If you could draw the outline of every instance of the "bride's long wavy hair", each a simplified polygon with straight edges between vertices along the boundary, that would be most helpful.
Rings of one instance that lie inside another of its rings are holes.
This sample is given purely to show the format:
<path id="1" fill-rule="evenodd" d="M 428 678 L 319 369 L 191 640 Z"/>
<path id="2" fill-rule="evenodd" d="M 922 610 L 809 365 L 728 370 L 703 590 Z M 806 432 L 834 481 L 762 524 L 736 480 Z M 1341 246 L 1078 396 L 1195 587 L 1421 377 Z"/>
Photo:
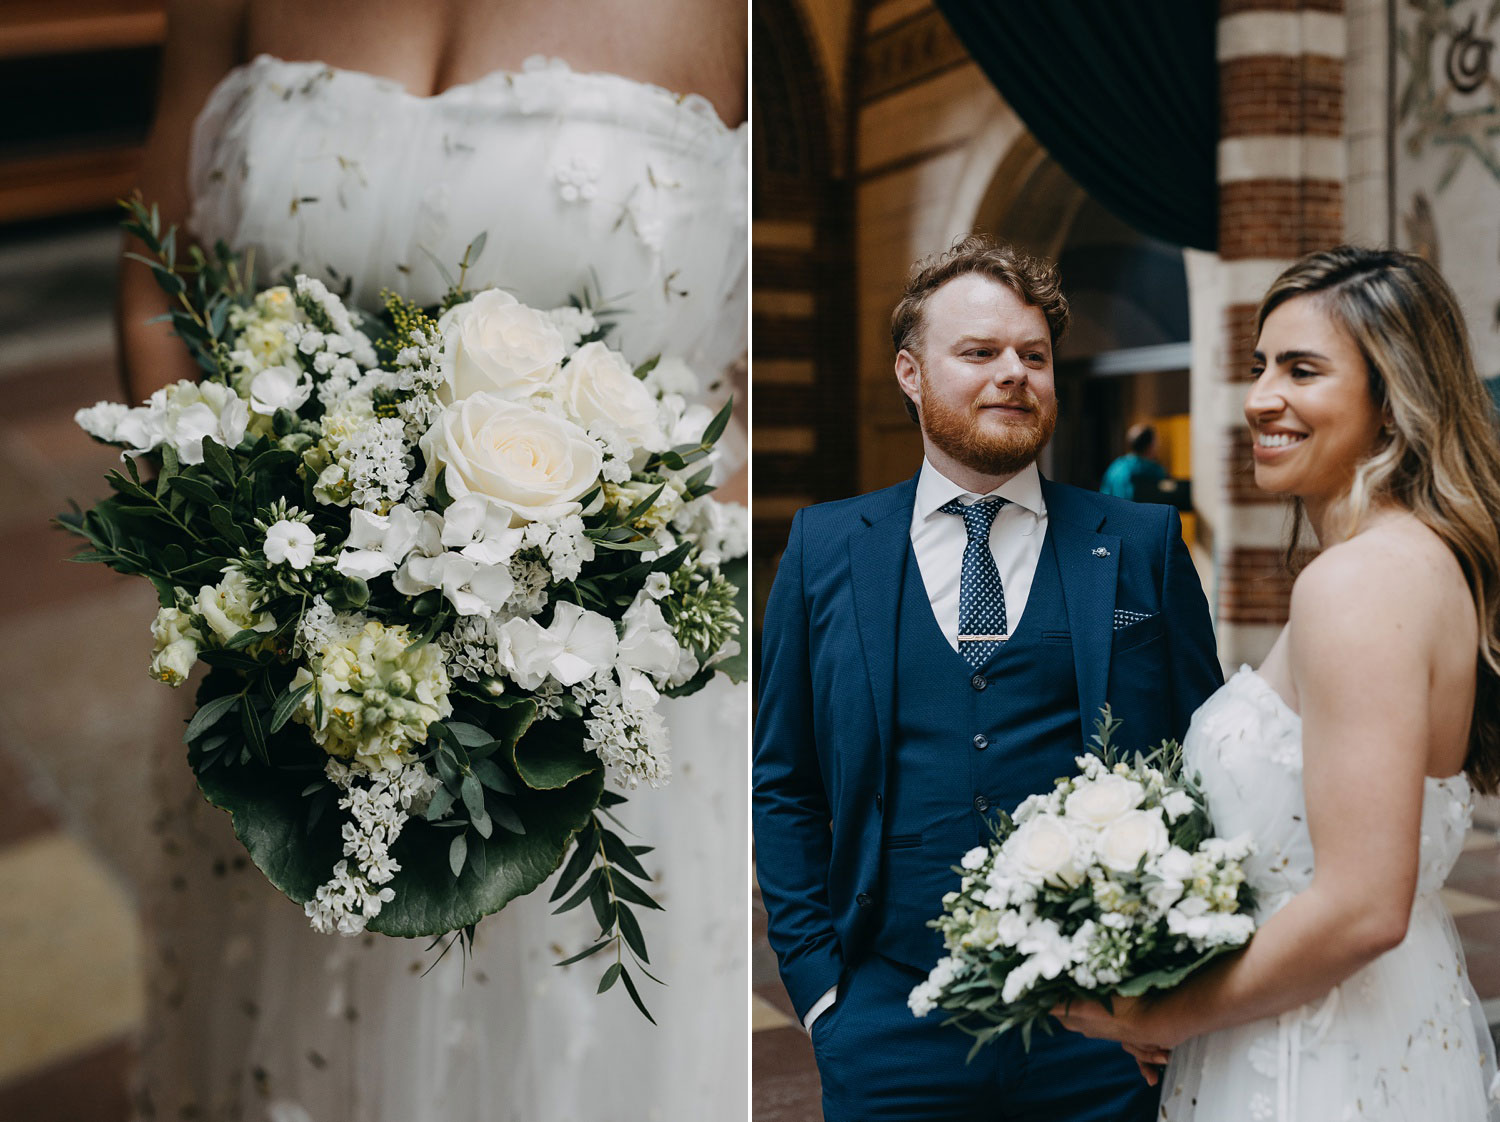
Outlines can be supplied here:
<path id="1" fill-rule="evenodd" d="M 1261 303 L 1257 318 L 1257 335 L 1273 309 L 1296 296 L 1315 295 L 1325 312 L 1355 341 L 1365 359 L 1372 401 L 1390 418 L 1373 451 L 1356 469 L 1352 485 L 1339 511 L 1345 533 L 1354 531 L 1376 505 L 1395 505 L 1410 511 L 1449 545 L 1463 570 L 1480 620 L 1476 691 L 1465 770 L 1475 788 L 1486 793 L 1500 789 L 1500 526 L 1500 433 L 1492 401 L 1477 374 L 1462 313 L 1452 289 L 1428 261 L 1404 252 L 1343 246 L 1303 257 L 1276 280 Z M 1299 502 L 1287 556 L 1294 554 L 1301 511 Z"/>

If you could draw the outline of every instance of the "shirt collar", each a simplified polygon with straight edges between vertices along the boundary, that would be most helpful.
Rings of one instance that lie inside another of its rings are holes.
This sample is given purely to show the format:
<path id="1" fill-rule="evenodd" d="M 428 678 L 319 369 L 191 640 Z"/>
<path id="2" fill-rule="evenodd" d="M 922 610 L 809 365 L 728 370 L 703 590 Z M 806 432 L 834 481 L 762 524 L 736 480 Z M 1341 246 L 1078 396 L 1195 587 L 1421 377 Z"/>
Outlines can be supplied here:
<path id="1" fill-rule="evenodd" d="M 999 496 L 1024 509 L 1039 519 L 1046 516 L 1046 505 L 1042 492 L 1040 474 L 1035 462 L 1028 465 L 1003 485 L 983 495 L 971 492 L 946 477 L 924 457 L 916 488 L 914 512 L 918 519 L 927 519 L 953 498 L 963 498 L 966 502 L 993 495 Z"/>

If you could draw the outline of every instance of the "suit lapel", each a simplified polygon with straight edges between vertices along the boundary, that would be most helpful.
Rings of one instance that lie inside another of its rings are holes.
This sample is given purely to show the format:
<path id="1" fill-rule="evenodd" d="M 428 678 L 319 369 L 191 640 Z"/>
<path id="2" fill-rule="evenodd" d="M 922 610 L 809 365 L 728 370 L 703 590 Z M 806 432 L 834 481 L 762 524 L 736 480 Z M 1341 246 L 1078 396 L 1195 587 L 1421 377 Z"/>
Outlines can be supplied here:
<path id="1" fill-rule="evenodd" d="M 898 609 L 910 540 L 911 516 L 915 495 L 916 477 L 882 494 L 889 501 L 861 515 L 868 524 L 849 538 L 850 563 L 857 628 L 866 663 L 883 759 L 888 759 L 893 737 Z"/>
<path id="2" fill-rule="evenodd" d="M 1076 493 L 1043 480 L 1043 488 L 1054 541 L 1073 646 L 1084 742 L 1093 734 L 1100 708 L 1105 704 L 1113 633 L 1113 617 L 1117 586 L 1120 538 L 1100 532 L 1106 517 Z"/>

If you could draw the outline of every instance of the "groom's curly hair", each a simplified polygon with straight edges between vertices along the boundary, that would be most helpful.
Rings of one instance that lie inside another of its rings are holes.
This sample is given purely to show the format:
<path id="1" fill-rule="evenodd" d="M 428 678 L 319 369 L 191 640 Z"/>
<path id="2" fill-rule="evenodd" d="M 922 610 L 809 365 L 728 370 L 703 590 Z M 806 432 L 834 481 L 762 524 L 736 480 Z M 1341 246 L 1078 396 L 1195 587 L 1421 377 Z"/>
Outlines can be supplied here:
<path id="1" fill-rule="evenodd" d="M 922 259 L 913 266 L 904 291 L 891 316 L 891 334 L 895 352 L 906 350 L 920 357 L 923 338 L 925 304 L 934 292 L 951 280 L 970 273 L 980 273 L 1012 290 L 1025 304 L 1039 308 L 1043 312 L 1054 348 L 1066 331 L 1070 317 L 1068 301 L 1063 294 L 1057 265 L 978 232 L 958 238 L 948 250 Z M 906 409 L 914 422 L 918 420 L 915 404 L 906 397 Z"/>

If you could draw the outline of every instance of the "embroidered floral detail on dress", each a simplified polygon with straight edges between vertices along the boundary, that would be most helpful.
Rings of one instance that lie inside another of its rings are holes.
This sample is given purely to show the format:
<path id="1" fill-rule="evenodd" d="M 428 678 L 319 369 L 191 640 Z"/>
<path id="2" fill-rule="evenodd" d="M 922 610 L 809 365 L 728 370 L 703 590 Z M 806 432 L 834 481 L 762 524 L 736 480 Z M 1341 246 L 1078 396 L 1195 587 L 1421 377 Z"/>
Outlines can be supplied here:
<path id="1" fill-rule="evenodd" d="M 577 153 L 567 161 L 554 167 L 553 172 L 561 198 L 566 202 L 592 202 L 597 196 L 601 168 L 597 160 Z"/>
<path id="2" fill-rule="evenodd" d="M 1277 1074 L 1277 1062 L 1276 1039 L 1274 1035 L 1268 1034 L 1258 1038 L 1250 1047 L 1248 1057 L 1251 1068 L 1258 1073 L 1269 1078 L 1275 1078 Z"/>
<path id="3" fill-rule="evenodd" d="M 1258 1092 L 1250 1098 L 1249 1106 L 1251 1118 L 1259 1122 L 1267 1122 L 1273 1117 L 1274 1107 L 1270 1096 L 1262 1092 Z"/>

